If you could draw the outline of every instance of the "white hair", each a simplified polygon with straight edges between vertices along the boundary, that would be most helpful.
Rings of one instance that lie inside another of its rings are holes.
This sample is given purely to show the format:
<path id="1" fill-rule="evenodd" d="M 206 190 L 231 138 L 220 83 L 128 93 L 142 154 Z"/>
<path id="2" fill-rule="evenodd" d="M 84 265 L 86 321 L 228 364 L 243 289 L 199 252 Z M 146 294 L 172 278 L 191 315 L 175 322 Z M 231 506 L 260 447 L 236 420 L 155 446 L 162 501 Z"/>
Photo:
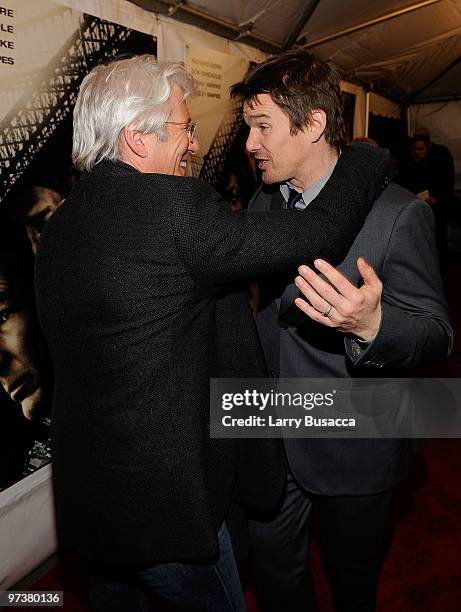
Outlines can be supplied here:
<path id="1" fill-rule="evenodd" d="M 73 114 L 73 142 L 72 159 L 76 169 L 89 171 L 99 162 L 105 159 L 117 160 L 119 136 L 125 127 L 144 133 L 154 133 L 161 142 L 166 139 L 165 123 L 170 113 L 168 103 L 173 85 L 179 86 L 184 98 L 193 92 L 193 79 L 186 71 L 183 65 L 175 63 L 157 63 L 155 56 L 146 54 L 126 59 L 118 60 L 105 65 L 97 66 L 83 79 Z"/>

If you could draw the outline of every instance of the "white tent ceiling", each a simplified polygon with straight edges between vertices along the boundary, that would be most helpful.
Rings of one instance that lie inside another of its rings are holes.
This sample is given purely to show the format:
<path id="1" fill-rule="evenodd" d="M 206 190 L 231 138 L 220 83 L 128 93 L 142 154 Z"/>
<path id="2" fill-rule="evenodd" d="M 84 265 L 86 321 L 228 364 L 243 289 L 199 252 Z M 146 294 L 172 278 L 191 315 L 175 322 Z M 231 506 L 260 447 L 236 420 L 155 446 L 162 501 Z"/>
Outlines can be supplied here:
<path id="1" fill-rule="evenodd" d="M 357 82 L 404 104 L 445 99 L 461 99 L 461 0 L 425 0 L 421 1 L 393 0 L 295 0 L 130 0 L 135 4 L 156 13 L 168 14 L 174 19 L 190 23 L 231 39 L 236 39 L 271 53 L 277 53 L 284 49 L 299 46 L 305 47 L 324 59 L 331 60 L 342 71 L 344 79 Z"/>

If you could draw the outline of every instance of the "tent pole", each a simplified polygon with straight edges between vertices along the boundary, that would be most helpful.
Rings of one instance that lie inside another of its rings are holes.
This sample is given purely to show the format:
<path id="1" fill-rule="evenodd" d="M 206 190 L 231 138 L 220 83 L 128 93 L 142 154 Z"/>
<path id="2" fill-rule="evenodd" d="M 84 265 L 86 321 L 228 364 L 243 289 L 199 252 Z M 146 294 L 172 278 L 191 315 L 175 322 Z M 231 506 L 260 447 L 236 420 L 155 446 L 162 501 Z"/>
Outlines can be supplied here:
<path id="1" fill-rule="evenodd" d="M 334 33 L 300 45 L 301 48 L 310 48 L 336 39 L 359 30 L 367 28 L 389 20 L 407 13 L 412 12 L 441 1 L 443 0 L 423 0 L 422 2 L 394 11 L 373 19 L 368 20 L 359 24 L 354 25 Z"/>
<path id="2" fill-rule="evenodd" d="M 402 104 L 400 108 L 400 115 L 404 131 L 407 136 L 410 136 L 409 131 L 409 108 L 406 104 Z"/>
<path id="3" fill-rule="evenodd" d="M 201 26 L 206 28 L 207 24 L 212 24 L 226 32 L 221 35 L 232 40 L 231 35 L 236 35 L 246 39 L 248 43 L 272 53 L 278 53 L 281 49 L 281 45 L 275 41 L 259 34 L 251 32 L 248 27 L 244 30 L 245 36 L 242 36 L 242 28 L 231 22 L 202 11 L 189 5 L 183 0 L 176 1 L 172 0 L 132 0 L 135 4 L 153 12 L 159 11 L 160 6 L 167 7 L 166 16 L 183 13 L 187 14 L 201 22 Z"/>
<path id="4" fill-rule="evenodd" d="M 461 101 L 461 94 L 452 94 L 454 95 L 441 96 L 434 98 L 425 98 L 413 101 L 410 105 L 430 104 L 433 103 L 457 102 Z"/>
<path id="5" fill-rule="evenodd" d="M 290 32 L 283 45 L 283 50 L 290 49 L 297 40 L 309 21 L 312 15 L 320 3 L 321 0 L 312 0 L 307 6 L 298 22 L 295 26 L 293 30 Z"/>
<path id="6" fill-rule="evenodd" d="M 461 54 L 447 67 L 433 78 L 425 85 L 405 99 L 405 103 L 408 105 L 416 101 L 415 99 L 422 93 L 432 86 L 435 83 L 444 76 L 452 69 L 458 65 L 461 61 Z"/>
<path id="7" fill-rule="evenodd" d="M 368 138 L 369 132 L 369 125 L 370 105 L 370 95 L 371 97 L 370 91 L 366 91 L 365 100 L 365 132 L 364 136 Z"/>

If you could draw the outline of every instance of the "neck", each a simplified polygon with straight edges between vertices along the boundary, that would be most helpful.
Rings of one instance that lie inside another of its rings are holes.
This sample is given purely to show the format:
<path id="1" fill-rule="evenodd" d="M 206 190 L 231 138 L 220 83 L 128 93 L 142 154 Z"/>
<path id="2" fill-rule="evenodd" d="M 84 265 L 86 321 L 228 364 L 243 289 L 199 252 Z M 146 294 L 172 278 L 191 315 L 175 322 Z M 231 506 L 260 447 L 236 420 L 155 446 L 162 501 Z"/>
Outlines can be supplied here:
<path id="1" fill-rule="evenodd" d="M 139 163 L 139 159 L 137 158 L 133 155 L 122 154 L 118 157 L 120 161 L 133 167 L 138 170 L 138 171 L 143 172 L 145 171 L 142 164 L 143 163 Z"/>
<path id="2" fill-rule="evenodd" d="M 327 173 L 336 162 L 339 156 L 337 150 L 327 145 L 319 146 L 318 150 L 313 150 L 309 156 L 309 163 L 304 167 L 301 170 L 298 177 L 294 177 L 290 182 L 296 190 L 302 192 L 315 183 L 323 176 Z"/>

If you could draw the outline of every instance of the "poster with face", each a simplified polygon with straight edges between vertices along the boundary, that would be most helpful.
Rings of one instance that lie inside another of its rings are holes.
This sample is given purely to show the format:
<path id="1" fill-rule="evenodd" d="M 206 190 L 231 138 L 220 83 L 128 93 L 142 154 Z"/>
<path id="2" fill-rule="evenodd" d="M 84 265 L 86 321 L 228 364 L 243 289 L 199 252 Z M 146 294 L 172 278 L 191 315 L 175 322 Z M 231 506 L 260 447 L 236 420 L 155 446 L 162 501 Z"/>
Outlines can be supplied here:
<path id="1" fill-rule="evenodd" d="M 33 286 L 34 257 L 39 247 L 40 235 L 49 220 L 68 194 L 77 177 L 71 162 L 72 114 L 80 83 L 93 66 L 113 58 L 145 53 L 156 54 L 156 42 L 152 37 L 120 25 L 85 14 L 49 0 L 0 0 L 0 156 L 1 160 L 0 191 L 0 491 L 51 461 L 50 436 L 53 387 L 53 375 L 37 318 Z"/>
<path id="2" fill-rule="evenodd" d="M 50 416 L 52 411 L 53 375 L 34 306 L 33 269 L 42 231 L 68 194 L 78 176 L 71 163 L 72 114 L 81 81 L 95 65 L 121 57 L 145 53 L 157 54 L 157 43 L 152 32 L 163 32 L 163 26 L 153 30 L 152 14 L 122 0 L 100 3 L 89 0 L 0 0 L 0 300 L 0 491 L 50 460 Z M 190 43 L 183 59 L 197 78 L 198 90 L 193 111 L 200 115 L 206 98 L 206 115 L 191 118 L 200 122 L 203 155 L 192 172 L 218 187 L 232 207 L 244 207 L 255 187 L 257 178 L 254 164 L 245 151 L 245 135 L 237 108 L 229 108 L 228 85 L 242 76 L 247 68 L 246 60 Z M 184 50 L 181 40 L 173 37 L 176 42 L 175 57 L 161 57 L 166 61 L 175 59 L 179 49 Z M 165 26 L 166 37 L 172 31 Z"/>

